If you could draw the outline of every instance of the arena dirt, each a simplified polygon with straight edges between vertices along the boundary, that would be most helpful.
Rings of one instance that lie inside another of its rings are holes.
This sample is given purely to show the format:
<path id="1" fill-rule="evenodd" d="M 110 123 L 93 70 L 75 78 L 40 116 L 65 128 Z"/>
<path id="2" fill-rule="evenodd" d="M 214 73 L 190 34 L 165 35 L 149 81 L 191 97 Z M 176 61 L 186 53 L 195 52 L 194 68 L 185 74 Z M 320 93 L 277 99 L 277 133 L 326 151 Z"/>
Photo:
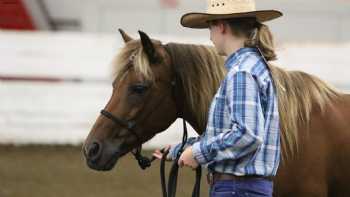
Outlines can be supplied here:
<path id="1" fill-rule="evenodd" d="M 121 159 L 113 170 L 108 172 L 99 172 L 91 170 L 86 166 L 85 161 L 81 152 L 81 147 L 65 146 L 0 146 L 0 197 L 103 197 L 162 197 L 161 193 L 159 173 L 159 161 L 155 162 L 150 169 L 143 171 L 138 167 L 137 163 L 130 154 Z M 194 181 L 194 171 L 187 169 L 181 169 L 179 179 L 177 194 L 178 197 L 190 197 Z M 208 196 L 208 186 L 205 180 L 206 171 L 203 171 L 202 186 L 202 197 Z M 144 154 L 150 155 L 151 151 Z M 171 163 L 167 163 L 168 169 Z"/>

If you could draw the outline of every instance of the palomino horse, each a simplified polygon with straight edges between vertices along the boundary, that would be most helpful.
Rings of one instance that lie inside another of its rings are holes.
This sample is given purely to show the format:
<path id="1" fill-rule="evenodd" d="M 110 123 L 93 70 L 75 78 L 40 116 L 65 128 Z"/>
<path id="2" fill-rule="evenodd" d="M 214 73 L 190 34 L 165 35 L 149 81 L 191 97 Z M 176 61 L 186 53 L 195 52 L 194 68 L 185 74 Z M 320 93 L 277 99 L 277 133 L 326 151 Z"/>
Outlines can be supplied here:
<path id="1" fill-rule="evenodd" d="M 104 115 L 99 116 L 84 144 L 83 148 L 88 166 L 97 170 L 109 170 L 113 168 L 119 158 L 131 151 L 167 128 L 178 118 L 183 118 L 191 124 L 198 134 L 202 134 L 205 129 L 209 104 L 226 73 L 223 64 L 223 58 L 218 55 L 213 48 L 200 45 L 170 43 L 163 45 L 160 41 L 152 40 L 144 33 L 140 31 L 141 40 L 135 40 L 120 30 L 126 44 L 114 61 L 116 69 L 116 76 L 113 86 L 113 93 L 104 110 L 108 112 L 119 120 L 119 125 Z M 341 93 L 316 77 L 299 71 L 287 71 L 269 64 L 270 69 L 277 89 L 279 104 L 282 152 L 282 161 L 274 181 L 274 196 L 293 197 L 299 196 L 306 197 L 346 197 L 350 196 L 350 168 L 350 95 Z"/>

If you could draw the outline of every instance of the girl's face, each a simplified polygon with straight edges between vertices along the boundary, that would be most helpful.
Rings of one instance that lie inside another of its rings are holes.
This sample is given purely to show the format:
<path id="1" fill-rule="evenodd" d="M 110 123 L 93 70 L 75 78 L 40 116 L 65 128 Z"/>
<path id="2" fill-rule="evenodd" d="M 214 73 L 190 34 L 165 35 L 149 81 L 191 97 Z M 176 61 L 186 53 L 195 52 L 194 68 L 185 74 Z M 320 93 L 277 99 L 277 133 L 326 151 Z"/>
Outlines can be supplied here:
<path id="1" fill-rule="evenodd" d="M 234 49 L 236 50 L 244 46 L 244 41 L 245 43 L 246 38 L 241 36 L 236 36 L 236 35 L 232 33 L 232 29 L 231 28 L 225 21 L 219 20 L 217 21 L 210 21 L 209 23 L 210 39 L 214 45 L 219 55 L 225 56 L 230 55 L 226 53 L 232 53 L 233 48 Z"/>
<path id="2" fill-rule="evenodd" d="M 215 47 L 219 54 L 220 55 L 225 55 L 224 48 L 225 45 L 224 40 L 224 33 L 223 29 L 225 28 L 223 23 L 217 22 L 219 23 L 215 23 L 211 22 L 209 23 L 210 39 Z"/>

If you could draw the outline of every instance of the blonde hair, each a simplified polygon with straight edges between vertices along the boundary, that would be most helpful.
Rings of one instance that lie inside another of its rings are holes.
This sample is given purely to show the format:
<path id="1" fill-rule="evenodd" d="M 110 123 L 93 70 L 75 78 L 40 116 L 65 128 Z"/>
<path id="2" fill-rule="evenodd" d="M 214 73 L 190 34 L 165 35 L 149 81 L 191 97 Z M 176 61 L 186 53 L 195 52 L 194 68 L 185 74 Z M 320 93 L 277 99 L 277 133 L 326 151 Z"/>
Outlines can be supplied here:
<path id="1" fill-rule="evenodd" d="M 245 42 L 245 47 L 258 47 L 267 61 L 276 60 L 277 58 L 275 51 L 273 36 L 268 26 L 257 21 L 256 18 L 248 17 L 243 18 L 236 18 L 223 20 L 228 24 L 230 28 L 232 33 L 237 36 L 242 36 L 248 39 Z"/>

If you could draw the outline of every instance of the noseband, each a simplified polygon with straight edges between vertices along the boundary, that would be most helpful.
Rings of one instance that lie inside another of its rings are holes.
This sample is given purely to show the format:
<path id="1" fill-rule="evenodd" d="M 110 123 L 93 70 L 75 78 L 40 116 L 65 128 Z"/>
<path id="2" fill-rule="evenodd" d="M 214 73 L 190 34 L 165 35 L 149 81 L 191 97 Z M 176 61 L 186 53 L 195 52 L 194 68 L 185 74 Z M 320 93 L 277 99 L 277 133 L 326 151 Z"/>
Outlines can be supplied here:
<path id="1" fill-rule="evenodd" d="M 133 132 L 135 131 L 133 130 L 137 122 L 129 120 L 130 121 L 119 118 L 115 116 L 111 113 L 106 110 L 101 110 L 101 112 L 100 113 L 105 117 L 111 120 L 115 123 L 124 127 L 129 131 L 139 140 L 140 138 L 137 133 Z"/>

